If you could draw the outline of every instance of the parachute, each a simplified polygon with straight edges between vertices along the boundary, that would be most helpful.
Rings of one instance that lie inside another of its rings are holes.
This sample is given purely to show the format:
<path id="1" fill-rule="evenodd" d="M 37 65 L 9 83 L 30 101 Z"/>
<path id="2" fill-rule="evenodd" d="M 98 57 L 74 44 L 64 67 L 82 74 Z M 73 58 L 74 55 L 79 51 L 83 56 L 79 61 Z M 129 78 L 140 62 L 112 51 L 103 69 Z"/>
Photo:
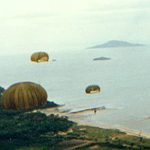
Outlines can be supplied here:
<path id="1" fill-rule="evenodd" d="M 99 93 L 101 89 L 100 88 L 98 85 L 91 85 L 87 87 L 85 91 L 88 95 L 89 94 Z"/>
<path id="2" fill-rule="evenodd" d="M 49 60 L 49 55 L 45 52 L 36 52 L 35 54 L 34 52 L 31 56 L 31 61 L 39 63 L 40 62 L 48 62 Z"/>
<path id="3" fill-rule="evenodd" d="M 2 108 L 6 110 L 12 110 L 23 109 L 34 108 L 44 104 L 47 102 L 47 93 L 43 87 L 35 83 L 29 82 L 19 82 L 21 83 L 17 83 L 10 86 L 7 90 L 3 92 L 2 97 Z"/>

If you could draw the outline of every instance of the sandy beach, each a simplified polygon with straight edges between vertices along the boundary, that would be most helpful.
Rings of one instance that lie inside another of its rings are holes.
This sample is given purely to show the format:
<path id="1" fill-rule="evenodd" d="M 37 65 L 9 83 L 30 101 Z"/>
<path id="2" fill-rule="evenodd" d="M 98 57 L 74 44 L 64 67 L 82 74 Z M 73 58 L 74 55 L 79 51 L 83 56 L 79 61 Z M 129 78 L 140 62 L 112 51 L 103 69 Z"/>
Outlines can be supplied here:
<path id="1" fill-rule="evenodd" d="M 75 122 L 79 124 L 80 125 L 86 125 L 91 126 L 98 127 L 106 129 L 117 129 L 121 131 L 127 133 L 125 134 L 139 137 L 150 138 L 150 133 L 146 133 L 146 132 L 140 130 L 136 130 L 130 129 L 124 126 L 116 125 L 107 125 L 97 124 L 93 122 L 84 121 L 82 120 L 82 116 L 80 115 L 85 114 L 93 114 L 94 112 L 93 110 L 96 108 L 87 109 L 75 112 L 69 112 L 72 110 L 64 110 L 59 108 L 61 108 L 64 106 L 59 107 L 58 105 L 58 107 L 47 109 L 41 109 L 40 111 L 46 114 L 47 115 L 53 114 L 56 115 L 63 116 L 67 116 L 69 119 L 70 120 Z M 107 111 L 116 110 L 116 109 L 97 108 L 97 111 Z"/>

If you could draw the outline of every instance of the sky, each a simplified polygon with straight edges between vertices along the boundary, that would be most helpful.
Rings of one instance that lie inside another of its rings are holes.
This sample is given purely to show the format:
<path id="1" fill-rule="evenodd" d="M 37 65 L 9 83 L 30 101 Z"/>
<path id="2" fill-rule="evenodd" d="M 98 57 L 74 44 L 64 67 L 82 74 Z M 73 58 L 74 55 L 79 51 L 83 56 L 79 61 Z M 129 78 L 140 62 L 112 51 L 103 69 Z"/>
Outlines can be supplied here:
<path id="1" fill-rule="evenodd" d="M 104 43 L 110 40 L 124 40 L 129 42 L 145 44 L 150 44 L 150 0 L 82 0 L 12 0 L 14 1 L 6 0 L 0 0 L 0 54 L 17 54 L 32 53 L 38 51 L 59 51 L 68 50 L 85 49 L 85 48 Z"/>

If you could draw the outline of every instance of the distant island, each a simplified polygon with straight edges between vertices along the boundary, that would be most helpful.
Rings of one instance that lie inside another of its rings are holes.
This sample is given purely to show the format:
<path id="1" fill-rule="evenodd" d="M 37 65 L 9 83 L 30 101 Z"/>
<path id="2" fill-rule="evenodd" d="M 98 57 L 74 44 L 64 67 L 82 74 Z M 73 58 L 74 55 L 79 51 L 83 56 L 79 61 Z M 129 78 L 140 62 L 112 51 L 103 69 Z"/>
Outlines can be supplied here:
<path id="1" fill-rule="evenodd" d="M 100 45 L 92 46 L 94 47 L 90 47 L 87 49 L 98 48 L 108 48 L 121 47 L 133 47 L 144 46 L 146 45 L 140 44 L 135 43 L 137 44 L 134 43 L 131 43 L 124 41 L 112 40 L 110 41 L 109 41 L 106 43 Z"/>
<path id="2" fill-rule="evenodd" d="M 111 58 L 103 57 L 100 57 L 92 59 L 95 61 L 104 60 L 109 60 Z"/>

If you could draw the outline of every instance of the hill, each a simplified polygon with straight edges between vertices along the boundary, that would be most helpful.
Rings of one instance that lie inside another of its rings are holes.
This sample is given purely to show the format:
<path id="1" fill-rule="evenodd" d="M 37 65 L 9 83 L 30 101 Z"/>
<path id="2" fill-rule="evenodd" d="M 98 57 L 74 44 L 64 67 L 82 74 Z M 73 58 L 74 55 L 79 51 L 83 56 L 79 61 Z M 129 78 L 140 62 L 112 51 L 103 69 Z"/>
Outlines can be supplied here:
<path id="1" fill-rule="evenodd" d="M 88 49 L 95 48 L 108 48 L 121 47 L 132 47 L 145 46 L 143 44 L 131 43 L 124 41 L 112 40 L 110 41 L 109 41 L 103 44 L 94 46 L 93 47 L 89 47 Z"/>

